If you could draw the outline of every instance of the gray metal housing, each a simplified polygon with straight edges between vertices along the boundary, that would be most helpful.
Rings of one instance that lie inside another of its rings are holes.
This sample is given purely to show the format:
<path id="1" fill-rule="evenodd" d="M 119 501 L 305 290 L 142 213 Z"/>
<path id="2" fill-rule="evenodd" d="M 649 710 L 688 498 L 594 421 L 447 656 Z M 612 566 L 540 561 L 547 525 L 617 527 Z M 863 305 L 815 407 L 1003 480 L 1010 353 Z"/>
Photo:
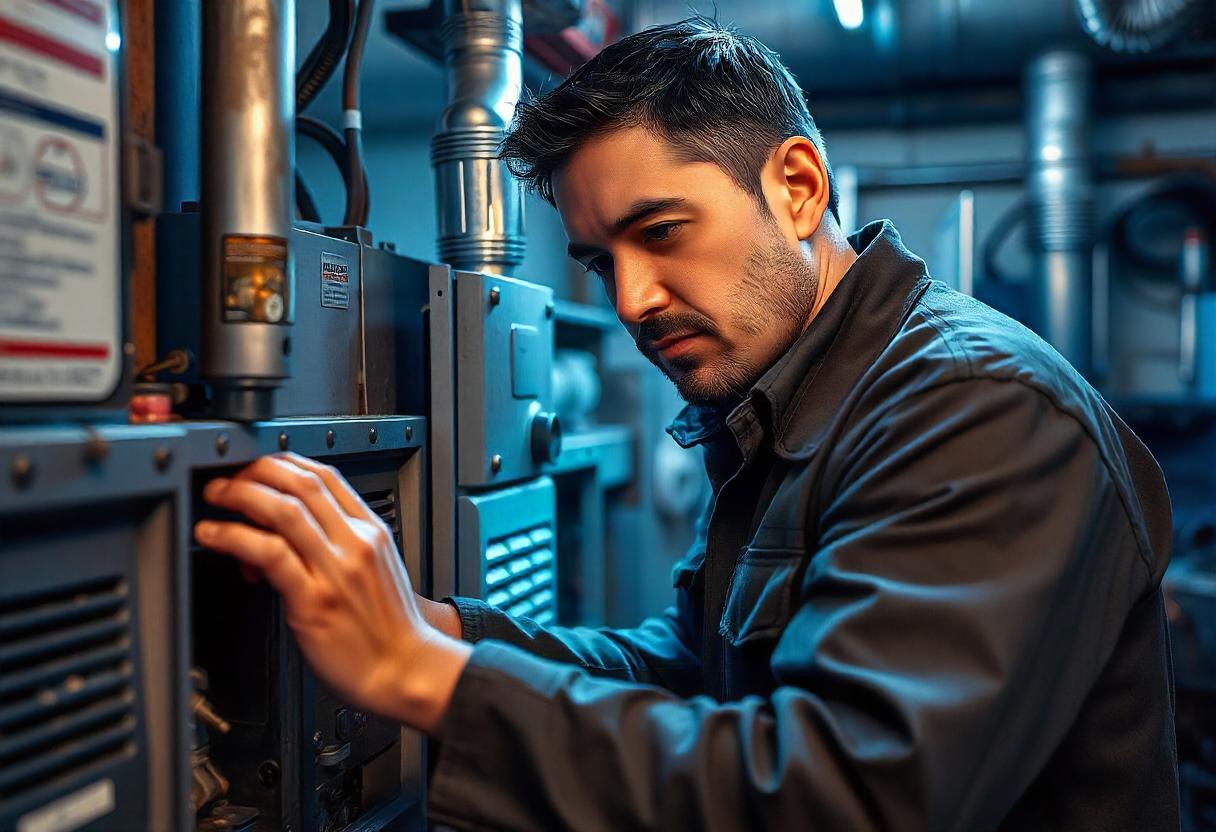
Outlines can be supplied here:
<path id="1" fill-rule="evenodd" d="M 190 656 L 192 639 L 191 530 L 198 508 L 197 491 L 208 477 L 284 448 L 334 463 L 359 487 L 393 490 L 403 559 L 416 588 L 428 590 L 424 448 L 427 424 L 421 417 L 285 419 L 249 424 L 202 422 L 169 425 L 80 427 L 40 426 L 0 429 L 0 648 L 6 670 L 0 681 L 7 702 L 0 708 L 0 724 L 21 716 L 4 738 L 4 751 L 31 750 L 0 765 L 0 828 L 8 828 L 53 801 L 99 788 L 110 790 L 113 806 L 97 823 L 104 828 L 191 829 L 195 822 L 189 800 L 191 776 Z M 423 739 L 412 731 L 401 730 L 397 797 L 363 816 L 360 828 L 375 829 L 421 813 Z M 310 783 L 309 767 L 283 756 L 283 795 L 291 783 Z M 302 726 L 331 731 L 325 716 L 300 701 Z M 59 689 L 60 721 L 49 724 L 48 693 Z M 292 754 L 312 754 L 290 737 L 285 741 Z"/>

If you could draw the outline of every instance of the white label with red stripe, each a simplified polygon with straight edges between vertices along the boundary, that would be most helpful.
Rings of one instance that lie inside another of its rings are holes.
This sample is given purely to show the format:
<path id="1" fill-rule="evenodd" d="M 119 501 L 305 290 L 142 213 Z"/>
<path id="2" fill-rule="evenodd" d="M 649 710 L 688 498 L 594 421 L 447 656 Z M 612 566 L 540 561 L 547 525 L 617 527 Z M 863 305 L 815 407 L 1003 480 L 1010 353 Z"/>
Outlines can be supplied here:
<path id="1" fill-rule="evenodd" d="M 121 137 L 118 123 L 117 23 L 109 0 L 0 0 L 0 402 L 86 402 L 104 400 L 118 384 L 122 367 L 121 222 L 118 157 Z"/>

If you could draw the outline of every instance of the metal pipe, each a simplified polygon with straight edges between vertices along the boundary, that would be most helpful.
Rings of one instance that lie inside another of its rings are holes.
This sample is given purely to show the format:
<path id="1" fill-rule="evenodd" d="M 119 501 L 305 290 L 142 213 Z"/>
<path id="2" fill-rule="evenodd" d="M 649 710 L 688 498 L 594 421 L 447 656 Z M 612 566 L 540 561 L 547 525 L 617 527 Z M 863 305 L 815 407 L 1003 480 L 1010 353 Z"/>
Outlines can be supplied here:
<path id="1" fill-rule="evenodd" d="M 525 248 L 522 188 L 496 154 L 520 96 L 522 85 L 522 17 L 520 0 L 445 0 L 446 15 L 442 28 L 449 104 L 442 115 L 432 142 L 432 162 L 435 173 L 439 233 L 438 248 L 440 260 L 458 269 L 509 275 L 523 260 Z"/>
<path id="2" fill-rule="evenodd" d="M 1040 334 L 1083 374 L 1090 374 L 1092 350 L 1090 304 L 1094 210 L 1089 133 L 1093 68 L 1083 55 L 1069 51 L 1049 51 L 1032 61 L 1026 71 L 1028 190 L 1031 209 L 1032 248 L 1035 257 L 1034 306 Z"/>
<path id="3" fill-rule="evenodd" d="M 273 416 L 273 390 L 288 378 L 293 296 L 289 241 L 294 200 L 294 101 L 295 23 L 294 0 L 229 0 L 203 3 L 202 237 L 204 270 L 202 373 L 213 384 L 216 415 L 245 422 Z"/>

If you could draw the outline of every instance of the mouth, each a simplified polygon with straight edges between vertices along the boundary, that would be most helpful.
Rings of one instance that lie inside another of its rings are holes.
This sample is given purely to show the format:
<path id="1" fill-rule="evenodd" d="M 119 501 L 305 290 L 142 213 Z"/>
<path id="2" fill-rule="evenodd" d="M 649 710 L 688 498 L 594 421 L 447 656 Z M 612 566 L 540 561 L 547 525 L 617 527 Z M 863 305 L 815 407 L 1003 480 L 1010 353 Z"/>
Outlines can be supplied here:
<path id="1" fill-rule="evenodd" d="M 650 347 L 655 353 L 666 359 L 670 359 L 682 354 L 691 349 L 696 339 L 701 337 L 702 333 L 693 332 L 667 336 L 656 341 L 651 342 Z"/>

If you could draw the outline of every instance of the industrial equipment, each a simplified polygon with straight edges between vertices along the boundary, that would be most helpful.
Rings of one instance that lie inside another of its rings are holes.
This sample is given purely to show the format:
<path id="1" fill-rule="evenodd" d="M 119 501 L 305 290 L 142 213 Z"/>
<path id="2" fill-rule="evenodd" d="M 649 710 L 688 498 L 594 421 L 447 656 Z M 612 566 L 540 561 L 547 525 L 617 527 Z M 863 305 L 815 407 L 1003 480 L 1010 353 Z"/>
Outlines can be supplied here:
<path id="1" fill-rule="evenodd" d="M 207 733 L 208 758 L 227 786 L 207 793 L 205 801 L 196 801 L 199 830 L 238 829 L 237 817 L 251 829 L 339 830 L 353 825 L 373 829 L 404 825 L 409 814 L 420 816 L 423 761 L 422 738 L 390 721 L 350 708 L 318 684 L 304 663 L 284 621 L 277 596 L 264 584 L 245 581 L 233 560 L 209 555 L 198 546 L 191 548 L 193 664 L 206 675 L 205 700 L 215 716 Z M 332 461 L 392 531 L 414 585 L 425 586 L 424 462 L 425 422 L 421 417 L 380 417 L 363 419 L 271 420 L 241 434 L 217 425 L 191 425 L 186 441 L 200 456 L 189 474 L 190 507 L 187 530 L 199 519 L 216 515 L 197 497 L 207 480 L 233 471 L 262 454 L 286 447 L 314 458 Z"/>

